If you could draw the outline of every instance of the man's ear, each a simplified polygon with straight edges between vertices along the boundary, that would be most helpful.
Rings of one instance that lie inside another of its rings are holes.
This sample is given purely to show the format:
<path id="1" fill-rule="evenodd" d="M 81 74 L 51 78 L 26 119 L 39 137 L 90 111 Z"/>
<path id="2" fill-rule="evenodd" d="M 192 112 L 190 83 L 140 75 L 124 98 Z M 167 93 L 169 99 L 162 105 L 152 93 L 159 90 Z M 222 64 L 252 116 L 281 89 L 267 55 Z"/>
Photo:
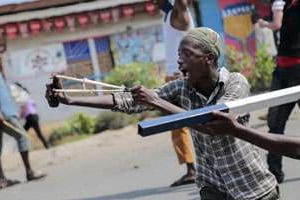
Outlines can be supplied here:
<path id="1" fill-rule="evenodd" d="M 209 64 L 212 64 L 214 62 L 215 58 L 215 56 L 214 55 L 210 53 L 210 54 L 207 55 L 205 59 L 207 60 L 205 61 Z"/>
<path id="2" fill-rule="evenodd" d="M 210 60 L 214 60 L 215 58 L 215 56 L 214 55 L 210 53 L 209 55 L 208 53 L 207 59 Z"/>

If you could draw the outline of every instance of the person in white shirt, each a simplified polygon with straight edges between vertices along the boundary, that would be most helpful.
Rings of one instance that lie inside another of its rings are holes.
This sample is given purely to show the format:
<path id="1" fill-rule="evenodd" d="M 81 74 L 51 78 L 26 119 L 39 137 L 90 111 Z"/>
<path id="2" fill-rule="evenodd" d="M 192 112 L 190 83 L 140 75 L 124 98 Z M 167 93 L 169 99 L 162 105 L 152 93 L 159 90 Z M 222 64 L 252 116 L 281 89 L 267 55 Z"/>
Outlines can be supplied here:
<path id="1" fill-rule="evenodd" d="M 190 2 L 186 0 L 176 0 L 173 2 L 166 0 L 158 0 L 157 2 L 159 6 L 163 13 L 163 21 L 162 26 L 165 45 L 165 49 L 166 73 L 167 71 L 166 81 L 170 81 L 180 77 L 181 73 L 178 69 L 177 57 L 178 53 L 177 53 L 180 42 L 184 35 L 186 31 L 190 29 L 195 27 L 194 24 L 193 19 L 189 10 L 188 6 Z M 181 128 L 183 129 L 172 130 L 172 140 L 173 146 L 177 156 L 179 164 L 186 164 L 187 172 L 180 178 L 170 185 L 172 187 L 188 184 L 191 184 L 195 182 L 195 173 L 193 149 L 189 131 L 188 128 Z"/>

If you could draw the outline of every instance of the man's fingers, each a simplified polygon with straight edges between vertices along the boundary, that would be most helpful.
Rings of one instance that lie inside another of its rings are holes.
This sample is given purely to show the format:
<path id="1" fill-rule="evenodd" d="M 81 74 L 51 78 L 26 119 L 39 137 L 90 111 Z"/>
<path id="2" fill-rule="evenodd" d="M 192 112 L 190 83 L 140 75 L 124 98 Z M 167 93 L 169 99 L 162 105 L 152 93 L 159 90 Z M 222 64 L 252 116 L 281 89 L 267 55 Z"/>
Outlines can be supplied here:
<path id="1" fill-rule="evenodd" d="M 212 116 L 213 121 L 214 120 L 219 120 L 217 119 L 221 120 L 228 119 L 230 118 L 228 114 L 220 111 L 215 110 L 211 112 Z"/>
<path id="2" fill-rule="evenodd" d="M 142 87 L 143 86 L 135 86 L 133 87 L 132 87 L 130 91 L 134 93 L 139 91 Z"/>

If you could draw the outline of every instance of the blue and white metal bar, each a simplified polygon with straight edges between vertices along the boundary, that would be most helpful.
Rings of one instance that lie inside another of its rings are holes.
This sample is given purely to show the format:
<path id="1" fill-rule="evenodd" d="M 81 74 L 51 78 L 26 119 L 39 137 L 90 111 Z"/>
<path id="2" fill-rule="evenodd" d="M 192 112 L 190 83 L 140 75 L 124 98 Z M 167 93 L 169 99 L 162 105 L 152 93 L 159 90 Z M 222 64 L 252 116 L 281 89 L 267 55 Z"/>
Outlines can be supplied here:
<path id="1" fill-rule="evenodd" d="M 280 105 L 297 101 L 300 99 L 300 86 L 295 86 L 289 88 L 278 90 L 271 92 L 263 94 L 252 96 L 246 98 L 219 104 L 209 106 L 193 110 L 180 113 L 157 118 L 152 120 L 145 121 L 138 123 L 138 131 L 139 135 L 143 136 L 148 136 L 162 132 L 179 128 L 191 126 L 198 124 L 202 124 L 209 121 L 211 117 L 210 113 L 214 110 L 224 111 L 236 114 L 246 113 L 261 109 Z"/>

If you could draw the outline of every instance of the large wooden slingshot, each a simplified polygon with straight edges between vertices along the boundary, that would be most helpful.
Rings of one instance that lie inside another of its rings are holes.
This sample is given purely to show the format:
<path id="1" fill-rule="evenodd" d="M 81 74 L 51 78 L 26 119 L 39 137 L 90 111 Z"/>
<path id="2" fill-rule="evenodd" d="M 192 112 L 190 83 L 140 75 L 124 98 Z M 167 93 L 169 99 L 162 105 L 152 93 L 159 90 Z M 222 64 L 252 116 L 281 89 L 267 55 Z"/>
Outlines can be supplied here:
<path id="1" fill-rule="evenodd" d="M 119 86 L 102 82 L 98 81 L 91 80 L 86 78 L 81 79 L 63 75 L 54 75 L 52 78 L 52 83 L 46 86 L 52 91 L 55 92 L 80 93 L 84 93 L 103 92 L 127 92 L 130 90 L 124 86 Z M 82 84 L 82 89 L 63 89 L 60 79 L 70 80 L 73 81 L 78 82 Z M 59 101 L 57 99 L 54 95 L 49 95 L 49 97 L 48 102 L 50 107 L 56 107 L 59 105 Z M 95 85 L 107 88 L 111 88 L 109 89 L 87 89 L 87 84 L 91 85 Z"/>

